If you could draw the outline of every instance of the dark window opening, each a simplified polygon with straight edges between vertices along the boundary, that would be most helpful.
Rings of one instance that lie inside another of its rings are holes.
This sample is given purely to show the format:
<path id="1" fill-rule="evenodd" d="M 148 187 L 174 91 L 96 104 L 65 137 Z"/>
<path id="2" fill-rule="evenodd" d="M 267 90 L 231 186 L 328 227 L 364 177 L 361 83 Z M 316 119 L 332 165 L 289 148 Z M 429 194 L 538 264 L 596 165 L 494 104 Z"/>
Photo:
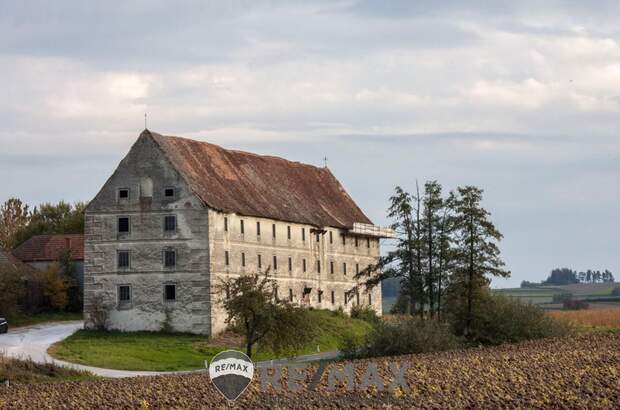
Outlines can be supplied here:
<path id="1" fill-rule="evenodd" d="M 245 253 L 242 252 L 241 255 L 241 263 L 242 267 L 245 267 Z"/>
<path id="2" fill-rule="evenodd" d="M 258 267 L 259 269 L 262 268 L 262 257 L 259 253 L 258 258 Z"/>
<path id="3" fill-rule="evenodd" d="M 322 290 L 319 290 L 318 295 L 318 302 L 320 303 L 322 302 L 322 298 L 323 292 Z"/>
<path id="4" fill-rule="evenodd" d="M 370 238 L 367 238 L 366 242 L 367 240 L 367 248 L 370 248 Z"/>
<path id="5" fill-rule="evenodd" d="M 174 188 L 165 188 L 164 191 L 164 197 L 168 198 L 172 198 L 175 196 L 175 192 Z"/>
<path id="6" fill-rule="evenodd" d="M 277 258 L 274 254 L 273 259 L 273 266 L 274 270 L 277 270 Z"/>
<path id="7" fill-rule="evenodd" d="M 131 300 L 131 290 L 130 286 L 124 285 L 120 286 L 119 287 L 119 302 L 124 303 L 130 302 Z"/>
<path id="8" fill-rule="evenodd" d="M 320 242 L 320 233 L 317 233 L 316 236 L 316 241 L 319 242 Z"/>
<path id="9" fill-rule="evenodd" d="M 129 189 L 120 189 L 118 192 L 119 199 L 128 199 L 129 197 Z"/>
<path id="10" fill-rule="evenodd" d="M 165 300 L 168 301 L 175 301 L 176 299 L 176 285 L 168 284 L 166 285 L 165 286 Z"/>
<path id="11" fill-rule="evenodd" d="M 130 229 L 129 221 L 129 217 L 121 217 L 119 218 L 118 219 L 118 233 L 129 233 Z"/>
<path id="12" fill-rule="evenodd" d="M 355 247 L 358 247 L 359 246 L 358 237 L 355 237 Z"/>
<path id="13" fill-rule="evenodd" d="M 344 304 L 347 305 L 348 301 L 347 293 L 345 290 L 344 295 Z"/>
<path id="14" fill-rule="evenodd" d="M 305 241 L 305 228 L 302 228 L 302 241 Z"/>
<path id="15" fill-rule="evenodd" d="M 288 268 L 289 272 L 292 271 L 292 257 L 289 257 L 288 260 Z"/>
<path id="16" fill-rule="evenodd" d="M 293 290 L 289 288 L 289 299 L 292 303 L 293 299 Z"/>
<path id="17" fill-rule="evenodd" d="M 356 303 L 359 307 L 360 303 L 360 296 L 358 291 L 356 294 Z"/>
<path id="18" fill-rule="evenodd" d="M 228 218 L 226 217 L 224 217 L 224 231 L 227 232 L 228 230 Z"/>
<path id="19" fill-rule="evenodd" d="M 176 230 L 176 216 L 172 215 L 168 216 L 164 216 L 164 231 L 167 232 L 175 232 Z"/>
<path id="20" fill-rule="evenodd" d="M 229 251 L 225 251 L 225 265 L 228 266 L 229 266 Z"/>
<path id="21" fill-rule="evenodd" d="M 342 244 L 343 246 L 346 245 L 346 238 L 344 234 L 341 235 L 342 240 Z"/>
<path id="22" fill-rule="evenodd" d="M 372 294 L 369 293 L 368 297 L 368 301 L 369 305 L 372 305 Z"/>
<path id="23" fill-rule="evenodd" d="M 129 251 L 119 251 L 118 254 L 118 259 L 117 264 L 118 268 L 129 268 L 130 266 L 130 256 Z"/>
<path id="24" fill-rule="evenodd" d="M 260 236 L 261 234 L 261 229 L 260 222 L 256 222 L 256 227 L 257 235 Z"/>
<path id="25" fill-rule="evenodd" d="M 287 226 L 287 239 L 289 239 L 290 241 L 291 237 L 291 227 L 289 226 Z"/>
<path id="26" fill-rule="evenodd" d="M 276 224 L 272 224 L 272 237 L 275 238 L 276 238 Z"/>
<path id="27" fill-rule="evenodd" d="M 164 253 L 164 267 L 169 268 L 175 267 L 176 265 L 176 251 L 174 250 L 165 250 Z"/>
<path id="28" fill-rule="evenodd" d="M 240 220 L 240 228 L 241 234 L 244 234 L 244 220 Z"/>
<path id="29" fill-rule="evenodd" d="M 321 265 L 320 260 L 317 260 L 317 273 L 321 273 Z"/>
<path id="30" fill-rule="evenodd" d="M 332 244 L 333 242 L 333 233 L 331 230 L 329 233 L 329 243 Z"/>
<path id="31" fill-rule="evenodd" d="M 334 304 L 335 304 L 335 293 L 332 289 L 331 294 L 331 303 Z"/>
<path id="32" fill-rule="evenodd" d="M 332 261 L 330 261 L 330 273 L 333 274 L 334 274 L 334 262 Z"/>
<path id="33" fill-rule="evenodd" d="M 360 264 L 356 263 L 356 274 L 359 274 L 359 265 Z"/>
<path id="34" fill-rule="evenodd" d="M 306 259 L 304 259 L 303 258 L 302 263 L 303 272 L 306 272 Z"/>
<path id="35" fill-rule="evenodd" d="M 347 267 L 346 263 L 347 262 L 343 263 L 343 274 L 346 275 L 347 273 Z"/>

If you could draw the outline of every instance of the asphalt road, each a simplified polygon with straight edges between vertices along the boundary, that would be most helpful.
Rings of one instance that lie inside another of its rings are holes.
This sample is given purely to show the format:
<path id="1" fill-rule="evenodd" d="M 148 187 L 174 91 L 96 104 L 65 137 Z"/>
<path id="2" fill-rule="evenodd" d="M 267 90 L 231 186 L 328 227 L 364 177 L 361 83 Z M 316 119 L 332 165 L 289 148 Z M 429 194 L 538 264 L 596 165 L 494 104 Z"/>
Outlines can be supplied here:
<path id="1" fill-rule="evenodd" d="M 99 368 L 71 363 L 53 358 L 46 352 L 50 346 L 66 338 L 83 327 L 83 321 L 71 321 L 69 322 L 56 322 L 11 329 L 5 334 L 0 334 L 0 352 L 8 356 L 23 359 L 29 358 L 38 363 L 47 363 L 51 362 L 57 365 L 88 371 L 99 376 L 113 378 L 121 378 L 141 376 L 151 376 L 165 374 L 175 374 L 192 373 L 193 371 L 169 372 L 129 371 Z M 255 363 L 256 367 L 261 368 L 281 365 L 294 362 L 299 363 L 328 359 L 333 359 L 338 357 L 339 352 L 323 352 L 290 359 L 281 359 Z M 193 372 L 199 372 L 207 370 L 198 370 Z"/>

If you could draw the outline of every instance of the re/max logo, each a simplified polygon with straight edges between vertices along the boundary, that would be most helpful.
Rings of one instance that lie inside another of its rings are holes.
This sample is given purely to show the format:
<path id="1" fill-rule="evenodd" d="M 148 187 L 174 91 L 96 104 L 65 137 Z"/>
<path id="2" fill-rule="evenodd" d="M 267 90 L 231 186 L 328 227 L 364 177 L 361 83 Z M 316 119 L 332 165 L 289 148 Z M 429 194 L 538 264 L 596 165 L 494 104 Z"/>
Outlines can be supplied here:
<path id="1" fill-rule="evenodd" d="M 327 390 L 334 390 L 341 386 L 345 386 L 347 391 L 365 390 L 372 386 L 379 391 L 400 389 L 403 394 L 409 390 L 405 375 L 409 368 L 408 364 L 404 363 L 399 366 L 397 363 L 388 363 L 390 375 L 386 379 L 382 378 L 376 363 L 369 362 L 358 381 L 356 377 L 356 367 L 352 362 L 340 367 L 335 365 L 327 369 L 328 363 L 321 363 L 311 382 L 308 386 L 309 391 L 315 390 L 321 382 L 323 375 L 327 372 Z M 302 388 L 301 382 L 306 379 L 306 372 L 310 366 L 303 364 L 287 364 L 280 366 L 263 368 L 260 372 L 261 389 L 265 390 L 270 387 L 276 391 L 285 390 L 298 393 Z M 283 381 L 282 374 L 282 369 L 286 369 L 287 378 Z"/>

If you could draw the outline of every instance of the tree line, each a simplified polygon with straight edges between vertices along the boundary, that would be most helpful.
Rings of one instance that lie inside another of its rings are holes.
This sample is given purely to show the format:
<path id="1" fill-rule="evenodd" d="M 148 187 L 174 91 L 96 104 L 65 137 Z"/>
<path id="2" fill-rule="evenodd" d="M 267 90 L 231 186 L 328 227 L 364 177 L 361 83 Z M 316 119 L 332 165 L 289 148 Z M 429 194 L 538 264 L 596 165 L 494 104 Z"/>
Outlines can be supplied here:
<path id="1" fill-rule="evenodd" d="M 614 276 L 611 271 L 605 269 L 604 271 L 587 269 L 584 273 L 583 271 L 578 272 L 568 268 L 557 268 L 552 270 L 547 279 L 539 283 L 534 282 L 524 281 L 520 284 L 522 288 L 534 287 L 542 285 L 563 285 L 585 283 L 613 283 L 615 280 Z"/>
<path id="2" fill-rule="evenodd" d="M 474 319 L 474 308 L 489 286 L 491 277 L 508 277 L 510 273 L 501 258 L 498 244 L 503 236 L 490 220 L 490 213 L 482 206 L 483 190 L 474 186 L 460 187 L 444 196 L 441 183 L 433 180 L 425 183 L 421 193 L 417 182 L 415 191 L 411 193 L 398 186 L 390 199 L 388 215 L 393 221 L 391 227 L 396 235 L 394 249 L 379 259 L 378 263 L 370 266 L 355 276 L 369 288 L 379 285 L 384 279 L 397 278 L 400 283 L 400 293 L 395 307 L 397 311 L 405 312 L 423 319 L 441 319 L 447 313 L 457 321 L 460 333 L 467 335 Z"/>
<path id="3" fill-rule="evenodd" d="M 45 234 L 82 234 L 84 230 L 84 218 L 83 214 L 86 204 L 82 202 L 70 203 L 61 201 L 56 204 L 44 203 L 31 209 L 29 205 L 18 198 L 10 198 L 0 206 L 0 247 L 7 250 L 14 249 L 33 236 Z"/>

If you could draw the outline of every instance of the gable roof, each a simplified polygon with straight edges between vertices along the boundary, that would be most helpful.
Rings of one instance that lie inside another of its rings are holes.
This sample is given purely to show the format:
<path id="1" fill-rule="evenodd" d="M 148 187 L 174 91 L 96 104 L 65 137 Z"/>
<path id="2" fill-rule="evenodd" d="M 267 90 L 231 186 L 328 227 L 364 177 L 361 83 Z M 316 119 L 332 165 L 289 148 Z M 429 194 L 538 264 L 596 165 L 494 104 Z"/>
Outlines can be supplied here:
<path id="1" fill-rule="evenodd" d="M 141 136 L 151 137 L 197 196 L 208 206 L 219 211 L 313 225 L 320 227 L 352 228 L 354 222 L 370 224 L 372 223 L 347 193 L 328 168 L 321 168 L 272 156 L 266 156 L 235 150 L 228 150 L 213 144 L 183 138 L 164 136 L 145 130 Z"/>
<path id="2" fill-rule="evenodd" d="M 58 260 L 64 251 L 68 248 L 71 250 L 73 260 L 84 260 L 84 237 L 80 234 L 54 234 L 52 235 L 41 235 L 33 236 L 14 250 L 13 254 L 22 261 L 26 262 L 47 261 L 54 261 Z"/>

